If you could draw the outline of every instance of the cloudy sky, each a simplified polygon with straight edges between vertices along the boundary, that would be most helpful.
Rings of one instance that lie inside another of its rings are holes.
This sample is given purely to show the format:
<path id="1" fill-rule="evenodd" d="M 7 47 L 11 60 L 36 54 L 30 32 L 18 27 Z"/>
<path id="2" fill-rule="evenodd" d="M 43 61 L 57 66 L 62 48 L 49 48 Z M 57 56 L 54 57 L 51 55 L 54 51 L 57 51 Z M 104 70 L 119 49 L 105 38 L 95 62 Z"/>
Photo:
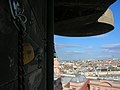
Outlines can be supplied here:
<path id="1" fill-rule="evenodd" d="M 67 37 L 59 36 L 55 35 L 54 37 L 55 47 L 59 60 L 81 60 L 86 59 L 84 60 L 91 59 L 101 59 L 116 58 L 120 58 L 120 0 L 117 0 L 114 4 L 110 6 L 111 11 L 112 10 L 114 18 L 115 29 L 112 31 L 106 34 L 96 36 L 88 37 Z"/>

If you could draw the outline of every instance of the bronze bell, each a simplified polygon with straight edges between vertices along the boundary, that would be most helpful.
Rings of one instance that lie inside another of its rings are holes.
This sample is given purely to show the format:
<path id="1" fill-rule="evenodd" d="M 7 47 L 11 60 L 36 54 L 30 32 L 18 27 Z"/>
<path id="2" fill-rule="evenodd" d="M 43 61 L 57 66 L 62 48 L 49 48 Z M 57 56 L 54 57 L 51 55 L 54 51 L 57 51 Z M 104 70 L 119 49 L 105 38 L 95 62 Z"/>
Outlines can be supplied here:
<path id="1" fill-rule="evenodd" d="M 114 25 L 112 11 L 107 8 L 116 0 L 100 0 L 102 1 L 91 0 L 90 2 L 87 0 L 73 0 L 75 1 L 69 0 L 62 0 L 64 1 L 59 0 L 55 0 L 54 13 L 55 11 L 55 27 L 54 32 L 56 35 L 67 36 L 76 37 L 91 36 L 103 34 L 113 30 L 114 29 Z"/>

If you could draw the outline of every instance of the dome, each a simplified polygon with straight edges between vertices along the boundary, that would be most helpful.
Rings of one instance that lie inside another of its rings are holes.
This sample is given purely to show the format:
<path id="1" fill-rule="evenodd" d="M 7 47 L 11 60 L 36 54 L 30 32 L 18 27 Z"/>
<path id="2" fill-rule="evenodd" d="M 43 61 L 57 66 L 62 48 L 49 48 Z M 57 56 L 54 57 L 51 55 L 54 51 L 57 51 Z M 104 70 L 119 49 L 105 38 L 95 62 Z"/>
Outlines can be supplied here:
<path id="1" fill-rule="evenodd" d="M 62 80 L 62 82 L 66 83 L 70 82 L 71 78 L 72 77 L 63 77 Z"/>
<path id="2" fill-rule="evenodd" d="M 73 77 L 70 82 L 76 82 L 74 83 L 78 82 L 76 83 L 85 82 L 87 80 L 85 76 L 81 75 L 76 75 L 76 77 Z"/>

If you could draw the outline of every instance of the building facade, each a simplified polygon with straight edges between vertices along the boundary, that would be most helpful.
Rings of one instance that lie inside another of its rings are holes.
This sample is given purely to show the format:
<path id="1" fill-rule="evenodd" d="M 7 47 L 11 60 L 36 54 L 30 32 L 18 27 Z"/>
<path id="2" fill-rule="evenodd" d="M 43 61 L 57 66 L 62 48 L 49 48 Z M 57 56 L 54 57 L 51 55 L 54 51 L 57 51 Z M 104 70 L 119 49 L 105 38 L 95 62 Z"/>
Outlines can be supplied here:
<path id="1" fill-rule="evenodd" d="M 90 84 L 90 90 L 120 90 L 120 82 L 115 81 L 101 80 L 90 80 L 89 86 Z"/>

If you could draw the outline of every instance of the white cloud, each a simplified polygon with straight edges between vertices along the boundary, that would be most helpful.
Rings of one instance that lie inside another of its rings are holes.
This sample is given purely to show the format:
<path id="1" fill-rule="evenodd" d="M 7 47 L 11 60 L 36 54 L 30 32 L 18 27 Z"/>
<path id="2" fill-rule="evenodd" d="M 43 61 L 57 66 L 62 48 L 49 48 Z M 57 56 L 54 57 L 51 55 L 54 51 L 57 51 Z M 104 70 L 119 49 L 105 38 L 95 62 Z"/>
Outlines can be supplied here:
<path id="1" fill-rule="evenodd" d="M 120 53 L 120 52 L 115 50 L 104 49 L 101 51 L 105 52 L 110 53 Z"/>
<path id="2" fill-rule="evenodd" d="M 65 48 L 74 47 L 82 47 L 80 45 L 76 44 L 55 44 L 55 47 L 58 48 L 62 48 L 67 47 Z"/>
<path id="3" fill-rule="evenodd" d="M 64 52 L 64 54 L 71 55 L 75 55 L 86 54 L 85 52 L 75 51 L 67 51 L 69 52 Z"/>
<path id="4" fill-rule="evenodd" d="M 117 49 L 118 50 L 119 49 L 120 51 L 120 44 L 106 44 L 108 45 L 103 45 L 102 48 L 107 49 L 111 49 L 109 50 L 113 49 L 113 50 Z"/>
<path id="5" fill-rule="evenodd" d="M 108 44 L 101 46 L 103 54 L 104 53 L 112 54 L 116 55 L 120 54 L 120 44 Z"/>
<path id="6" fill-rule="evenodd" d="M 77 48 L 88 49 L 92 49 L 94 47 L 90 46 L 82 46 L 78 44 L 55 44 L 55 47 L 58 48 Z"/>

